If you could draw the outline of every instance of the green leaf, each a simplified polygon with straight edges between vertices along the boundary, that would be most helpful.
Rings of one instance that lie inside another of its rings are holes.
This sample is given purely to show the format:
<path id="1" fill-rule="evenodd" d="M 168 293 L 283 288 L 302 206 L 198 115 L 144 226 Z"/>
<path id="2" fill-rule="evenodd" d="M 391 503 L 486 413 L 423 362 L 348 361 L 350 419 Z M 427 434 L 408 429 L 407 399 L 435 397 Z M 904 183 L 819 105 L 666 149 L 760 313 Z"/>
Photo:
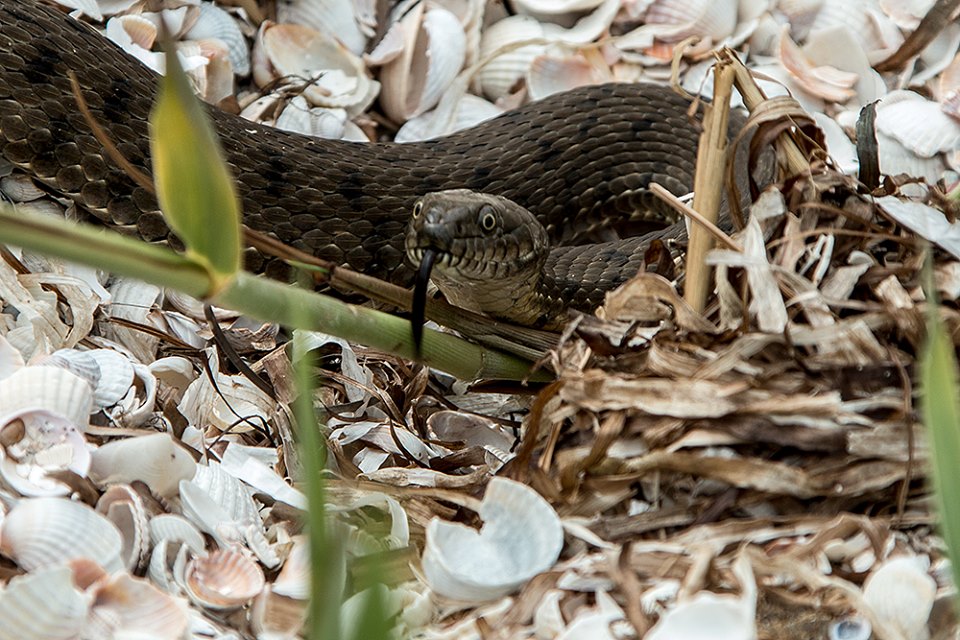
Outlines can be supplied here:
<path id="1" fill-rule="evenodd" d="M 218 141 L 205 111 L 195 96 L 171 46 L 167 46 L 167 73 L 162 80 L 158 98 L 151 115 L 153 172 L 160 206 L 169 225 L 185 243 L 188 257 L 206 268 L 214 284 L 214 294 L 240 269 L 241 234 L 240 227 L 240 205 Z"/>
<path id="2" fill-rule="evenodd" d="M 929 439 L 932 459 L 932 476 L 935 493 L 940 510 L 940 529 L 948 548 L 955 584 L 960 584 L 960 480 L 957 476 L 956 470 L 960 457 L 960 404 L 958 400 L 958 367 L 953 343 L 945 331 L 938 313 L 939 306 L 929 264 L 930 259 L 928 254 L 925 282 L 926 295 L 929 308 L 926 343 L 922 352 L 920 364 L 921 408 Z"/>

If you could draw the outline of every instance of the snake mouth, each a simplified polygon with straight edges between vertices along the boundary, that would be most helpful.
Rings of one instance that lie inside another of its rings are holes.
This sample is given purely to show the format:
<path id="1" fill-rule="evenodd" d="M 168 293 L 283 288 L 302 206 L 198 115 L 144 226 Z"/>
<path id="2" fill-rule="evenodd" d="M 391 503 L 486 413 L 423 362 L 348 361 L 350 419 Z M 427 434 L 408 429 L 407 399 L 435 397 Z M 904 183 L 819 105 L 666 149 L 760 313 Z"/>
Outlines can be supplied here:
<path id="1" fill-rule="evenodd" d="M 435 249 L 430 247 L 416 251 L 420 259 L 420 264 L 415 278 L 411 311 L 412 334 L 416 358 L 420 356 L 425 318 L 426 295 L 431 273 L 436 260 L 442 254 Z"/>

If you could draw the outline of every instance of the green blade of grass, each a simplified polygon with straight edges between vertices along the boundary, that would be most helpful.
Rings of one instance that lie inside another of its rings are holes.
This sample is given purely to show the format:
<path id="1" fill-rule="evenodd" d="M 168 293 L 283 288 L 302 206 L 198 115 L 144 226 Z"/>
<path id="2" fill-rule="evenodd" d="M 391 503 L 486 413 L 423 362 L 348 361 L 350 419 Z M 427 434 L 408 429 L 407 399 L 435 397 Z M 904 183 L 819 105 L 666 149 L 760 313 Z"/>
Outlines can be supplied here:
<path id="1" fill-rule="evenodd" d="M 241 245 L 240 206 L 219 142 L 200 103 L 194 95 L 172 47 L 168 45 L 166 58 L 167 72 L 161 82 L 158 98 L 150 117 L 152 127 L 151 144 L 153 171 L 159 204 L 169 225 L 185 243 L 188 256 L 208 270 L 216 292 L 239 270 Z"/>

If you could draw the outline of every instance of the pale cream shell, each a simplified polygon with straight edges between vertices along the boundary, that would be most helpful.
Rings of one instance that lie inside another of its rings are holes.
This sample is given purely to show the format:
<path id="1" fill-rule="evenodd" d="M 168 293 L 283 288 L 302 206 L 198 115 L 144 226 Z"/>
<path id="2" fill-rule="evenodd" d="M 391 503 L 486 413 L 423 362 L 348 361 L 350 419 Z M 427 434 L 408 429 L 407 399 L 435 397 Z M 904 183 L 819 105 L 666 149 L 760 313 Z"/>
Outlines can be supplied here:
<path id="1" fill-rule="evenodd" d="M 181 446 L 173 441 L 169 434 L 159 433 L 150 435 L 122 439 L 106 444 L 93 452 L 89 476 L 94 482 L 102 485 L 114 483 L 131 483 L 136 480 L 143 481 L 157 496 L 170 497 L 177 493 L 180 481 L 193 476 L 197 466 L 191 455 Z"/>
<path id="2" fill-rule="evenodd" d="M 544 37 L 544 29 L 540 22 L 529 16 L 516 15 L 506 18 L 491 25 L 483 33 L 480 44 L 480 59 L 487 61 L 477 75 L 483 94 L 491 100 L 495 100 L 507 94 L 516 83 L 525 76 L 532 61 L 546 50 L 546 44 L 532 44 L 520 46 L 513 46 L 518 43 Z"/>
<path id="3" fill-rule="evenodd" d="M 277 4 L 277 18 L 279 23 L 297 23 L 324 32 L 337 39 L 353 53 L 359 55 L 363 53 L 366 47 L 368 37 L 372 32 L 369 27 L 358 20 L 357 12 L 360 8 L 356 2 L 344 2 L 340 0 L 289 0 Z M 369 33 L 364 32 L 365 27 Z"/>
<path id="4" fill-rule="evenodd" d="M 41 409 L 24 409 L 0 417 L 0 439 L 3 443 L 0 453 L 0 473 L 7 484 L 23 496 L 67 496 L 71 491 L 71 487 L 49 476 L 56 472 L 68 470 L 82 477 L 86 476 L 91 462 L 91 457 L 84 438 L 73 422 L 59 414 Z"/>
<path id="5" fill-rule="evenodd" d="M 145 566 L 149 558 L 151 541 L 150 524 L 150 515 L 140 495 L 129 485 L 120 484 L 109 487 L 97 502 L 96 509 L 114 524 L 121 534 L 123 542 L 121 557 L 127 570 L 134 572 Z"/>
<path id="6" fill-rule="evenodd" d="M 70 567 L 63 565 L 36 570 L 28 574 L 12 577 L 0 593 L 0 618 L 4 621 L 0 627 L 0 640 L 55 640 L 78 637 L 85 626 L 92 598 L 75 587 Z"/>
<path id="7" fill-rule="evenodd" d="M 30 571 L 37 568 L 64 563 L 73 559 L 88 558 L 96 562 L 109 572 L 124 568 L 121 558 L 122 540 L 121 535 L 114 524 L 85 504 L 64 498 L 41 497 L 21 500 L 7 515 L 0 530 L 0 550 L 25 570 Z"/>
<path id="8" fill-rule="evenodd" d="M 900 556 L 886 561 L 868 576 L 863 586 L 863 597 L 873 610 L 877 632 L 883 627 L 886 631 L 881 637 L 894 637 L 889 633 L 894 632 L 904 638 L 926 638 L 927 624 L 937 593 L 937 583 L 927 572 L 926 559 L 919 557 Z"/>
<path id="9" fill-rule="evenodd" d="M 537 492 L 527 486 L 505 478 L 495 477 L 490 481 L 478 512 L 484 524 L 480 532 L 464 525 L 451 523 L 435 518 L 427 525 L 422 567 L 428 584 L 437 595 L 461 601 L 476 602 L 489 601 L 511 593 L 536 575 L 551 568 L 557 560 L 563 546 L 563 528 L 556 512 Z"/>
<path id="10" fill-rule="evenodd" d="M 233 72 L 240 76 L 247 76 L 250 72 L 250 61 L 249 50 L 246 39 L 235 20 L 224 10 L 210 2 L 203 2 L 200 6 L 200 12 L 192 27 L 184 35 L 185 39 L 194 40 L 217 39 L 225 45 Z"/>
<path id="11" fill-rule="evenodd" d="M 187 564 L 184 580 L 184 588 L 190 599 L 197 604 L 206 608 L 216 610 L 225 610 L 235 608 L 243 605 L 258 595 L 265 587 L 265 578 L 262 570 L 257 563 L 246 555 L 234 549 L 217 550 L 209 555 L 193 557 Z"/>
<path id="12" fill-rule="evenodd" d="M 189 624 L 188 612 L 185 604 L 167 595 L 145 580 L 123 573 L 117 573 L 98 584 L 92 589 L 96 599 L 85 632 L 84 638 L 149 638 L 153 640 L 178 640 L 184 637 Z"/>
<path id="13" fill-rule="evenodd" d="M 93 391 L 90 385 L 82 378 L 60 367 L 50 366 L 26 366 L 0 381 L 0 405 L 6 413 L 26 408 L 43 409 L 64 416 L 81 430 L 85 430 L 93 407 Z"/>

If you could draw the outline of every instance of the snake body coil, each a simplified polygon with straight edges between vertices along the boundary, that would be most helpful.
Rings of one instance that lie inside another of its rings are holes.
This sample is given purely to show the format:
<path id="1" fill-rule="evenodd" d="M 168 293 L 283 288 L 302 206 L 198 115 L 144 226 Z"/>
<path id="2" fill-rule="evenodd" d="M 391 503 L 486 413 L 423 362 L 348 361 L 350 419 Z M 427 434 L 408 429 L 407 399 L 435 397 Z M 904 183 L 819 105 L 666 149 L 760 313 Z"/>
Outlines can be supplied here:
<path id="1" fill-rule="evenodd" d="M 368 144 L 317 139 L 267 128 L 211 108 L 211 115 L 241 195 L 245 223 L 301 250 L 404 286 L 411 283 L 415 269 L 405 262 L 404 232 L 415 202 L 426 193 L 461 188 L 502 196 L 531 211 L 544 226 L 553 246 L 614 237 L 624 225 L 644 220 L 664 220 L 664 212 L 646 188 L 655 181 L 678 195 L 691 190 L 698 135 L 697 124 L 687 116 L 687 102 L 667 88 L 645 84 L 609 84 L 578 89 L 535 102 L 448 137 L 411 144 L 382 143 Z M 155 95 L 156 76 L 90 28 L 35 0 L 0 1 L 0 152 L 6 160 L 34 177 L 54 194 L 74 200 L 82 214 L 156 242 L 169 236 L 152 194 L 133 183 L 106 155 L 76 108 L 67 72 L 74 72 L 93 114 L 131 162 L 149 173 L 150 159 L 147 118 Z M 637 249 L 630 240 L 569 249 L 553 263 L 562 270 L 567 289 L 544 292 L 582 309 L 597 305 L 612 278 L 600 254 Z M 248 267 L 276 275 L 280 265 L 250 251 Z"/>

